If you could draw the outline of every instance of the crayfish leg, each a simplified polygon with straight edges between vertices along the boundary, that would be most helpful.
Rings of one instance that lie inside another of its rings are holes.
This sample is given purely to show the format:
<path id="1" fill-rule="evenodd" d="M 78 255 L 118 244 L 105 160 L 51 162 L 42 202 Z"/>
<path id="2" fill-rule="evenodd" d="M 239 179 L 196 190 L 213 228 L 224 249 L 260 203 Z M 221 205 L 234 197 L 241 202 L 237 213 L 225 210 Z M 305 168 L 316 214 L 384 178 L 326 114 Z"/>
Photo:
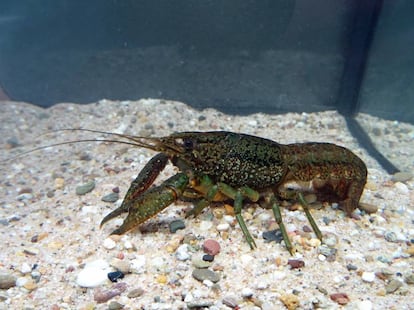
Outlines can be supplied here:
<path id="1" fill-rule="evenodd" d="M 241 214 L 243 198 L 243 196 L 240 191 L 237 191 L 234 201 L 234 208 L 236 219 L 245 237 L 245 238 L 251 249 L 253 249 L 257 247 L 253 238 L 249 232 L 247 227 Z"/>
<path id="2" fill-rule="evenodd" d="M 190 210 L 185 213 L 185 218 L 192 216 L 196 217 L 197 216 L 207 207 L 209 206 L 211 202 L 205 199 L 201 199 L 194 203 L 194 207 Z"/>
<path id="3" fill-rule="evenodd" d="M 320 241 L 322 241 L 322 234 L 316 223 L 311 214 L 309 208 L 309 206 L 306 200 L 301 192 L 299 192 L 298 195 L 298 199 L 304 210 L 306 216 L 313 230 Z"/>
<path id="4" fill-rule="evenodd" d="M 294 251 L 294 249 L 290 241 L 289 237 L 287 233 L 286 228 L 283 222 L 279 204 L 278 203 L 273 194 L 270 198 L 273 213 L 276 221 L 282 234 L 283 239 L 285 243 L 285 245 L 290 254 L 293 255 Z"/>

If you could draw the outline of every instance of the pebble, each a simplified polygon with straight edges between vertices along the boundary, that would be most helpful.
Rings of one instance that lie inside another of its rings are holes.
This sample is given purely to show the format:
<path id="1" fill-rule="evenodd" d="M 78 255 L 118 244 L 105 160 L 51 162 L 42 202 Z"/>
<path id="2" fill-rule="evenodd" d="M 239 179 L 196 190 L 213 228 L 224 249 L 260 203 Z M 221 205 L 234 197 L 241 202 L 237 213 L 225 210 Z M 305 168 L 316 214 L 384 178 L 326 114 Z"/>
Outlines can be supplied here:
<path id="1" fill-rule="evenodd" d="M 284 294 L 279 297 L 282 302 L 288 310 L 293 310 L 297 309 L 300 305 L 299 297 L 293 294 Z"/>
<path id="2" fill-rule="evenodd" d="M 103 243 L 104 248 L 108 249 L 108 250 L 112 249 L 116 247 L 116 243 L 113 239 L 108 237 L 108 238 L 105 239 Z"/>
<path id="3" fill-rule="evenodd" d="M 175 233 L 178 230 L 184 229 L 185 227 L 185 222 L 182 220 L 175 220 L 169 223 L 169 229 L 171 233 Z"/>
<path id="4" fill-rule="evenodd" d="M 207 268 L 211 266 L 212 264 L 211 262 L 207 261 L 206 261 L 195 255 L 194 255 L 192 259 L 192 265 L 197 268 L 201 269 L 203 268 Z"/>
<path id="5" fill-rule="evenodd" d="M 124 278 L 125 275 L 120 271 L 113 271 L 115 272 L 110 272 L 107 274 L 108 278 L 111 282 L 118 282 L 118 280 Z"/>
<path id="6" fill-rule="evenodd" d="M 325 258 L 327 257 L 321 254 L 318 254 L 318 259 L 323 262 L 324 260 L 325 262 L 327 258 Z"/>
<path id="7" fill-rule="evenodd" d="M 406 253 L 410 256 L 414 256 L 414 244 L 412 244 L 407 248 Z M 413 243 L 412 241 L 411 243 Z"/>
<path id="8" fill-rule="evenodd" d="M 227 223 L 224 223 L 217 225 L 216 229 L 219 231 L 228 231 L 230 227 L 231 226 Z"/>
<path id="9" fill-rule="evenodd" d="M 130 261 L 130 272 L 134 273 L 139 274 L 144 272 L 146 268 L 146 259 L 144 255 L 137 255 L 136 258 Z"/>
<path id="10" fill-rule="evenodd" d="M 406 172 L 398 172 L 393 175 L 392 180 L 395 182 L 406 182 L 412 179 L 414 176 L 412 173 Z"/>
<path id="11" fill-rule="evenodd" d="M 38 255 L 40 251 L 38 249 L 31 247 L 30 248 L 26 248 L 22 251 L 26 254 L 31 255 Z"/>
<path id="12" fill-rule="evenodd" d="M 26 277 L 22 276 L 24 277 L 18 277 L 15 282 L 15 286 L 20 287 L 24 287 L 22 286 L 26 285 L 29 280 L 29 279 L 30 278 Z"/>
<path id="13" fill-rule="evenodd" d="M 144 290 L 141 288 L 137 288 L 132 290 L 127 294 L 128 299 L 129 298 L 136 298 L 142 296 L 144 294 Z"/>
<path id="14" fill-rule="evenodd" d="M 0 272 L 0 289 L 8 289 L 12 287 L 16 286 L 16 282 L 17 278 L 14 275 L 7 273 Z"/>
<path id="15" fill-rule="evenodd" d="M 268 242 L 275 241 L 278 243 L 280 243 L 283 239 L 283 237 L 281 232 L 278 228 L 277 230 L 265 231 L 262 235 L 263 239 L 267 241 Z"/>
<path id="16" fill-rule="evenodd" d="M 337 251 L 337 249 L 326 246 L 328 245 L 323 244 L 322 245 L 318 247 L 318 251 L 320 255 L 321 254 L 326 257 L 328 261 L 332 261 L 335 260 L 336 255 Z"/>
<path id="17" fill-rule="evenodd" d="M 76 279 L 77 286 L 86 287 L 95 287 L 99 286 L 103 284 L 108 281 L 107 275 L 110 270 L 110 266 L 106 261 L 102 260 L 98 260 L 87 263 L 82 271 L 78 275 Z"/>
<path id="18" fill-rule="evenodd" d="M 376 272 L 376 277 L 382 280 L 385 280 L 390 278 L 394 273 L 390 270 L 386 268 L 380 268 L 382 269 L 378 272 Z"/>
<path id="19" fill-rule="evenodd" d="M 200 269 L 198 268 L 193 270 L 192 275 L 195 279 L 201 282 L 202 282 L 207 279 L 208 280 L 212 281 L 214 283 L 218 282 L 220 279 L 220 275 L 217 273 L 211 270 L 207 269 Z"/>
<path id="20" fill-rule="evenodd" d="M 312 228 L 307 225 L 304 225 L 302 228 L 303 232 L 305 232 L 309 233 L 313 231 Z"/>
<path id="21" fill-rule="evenodd" d="M 369 300 L 364 300 L 357 303 L 357 309 L 360 310 L 371 310 L 373 309 L 373 305 L 371 301 Z"/>
<path id="22" fill-rule="evenodd" d="M 385 264 L 391 263 L 392 259 L 389 258 L 381 255 L 377 257 L 377 260 L 383 263 L 387 263 Z"/>
<path id="23" fill-rule="evenodd" d="M 123 245 L 125 249 L 130 250 L 130 249 L 134 249 L 135 247 L 130 240 L 124 240 L 124 241 Z"/>
<path id="24" fill-rule="evenodd" d="M 347 264 L 346 267 L 348 270 L 349 271 L 354 271 L 358 269 L 358 267 L 352 264 Z"/>
<path id="25" fill-rule="evenodd" d="M 20 194 L 15 198 L 19 201 L 29 200 L 33 198 L 33 194 L 29 193 L 24 193 Z"/>
<path id="26" fill-rule="evenodd" d="M 31 272 L 32 271 L 32 267 L 28 264 L 27 263 L 23 263 L 20 269 L 20 271 L 22 274 L 26 274 Z"/>
<path id="27" fill-rule="evenodd" d="M 117 270 L 120 271 L 125 274 L 130 273 L 131 271 L 131 265 L 129 261 L 121 259 L 115 258 L 109 264 Z"/>
<path id="28" fill-rule="evenodd" d="M 124 305 L 120 303 L 115 301 L 111 301 L 108 306 L 108 310 L 116 310 L 123 309 L 124 307 Z"/>
<path id="29" fill-rule="evenodd" d="M 203 255 L 202 259 L 203 261 L 212 262 L 214 261 L 214 256 L 209 254 L 204 254 L 206 255 Z"/>
<path id="30" fill-rule="evenodd" d="M 235 219 L 233 215 L 225 215 L 224 217 L 223 215 L 223 220 L 231 225 L 232 224 L 234 223 Z"/>
<path id="31" fill-rule="evenodd" d="M 92 180 L 84 184 L 82 184 L 76 187 L 76 194 L 79 195 L 85 195 L 87 193 L 92 191 L 95 187 L 95 181 Z"/>
<path id="32" fill-rule="evenodd" d="M 189 259 L 190 259 L 191 256 L 188 249 L 188 244 L 181 244 L 177 249 L 175 253 L 176 258 L 181 261 L 185 261 Z"/>
<path id="33" fill-rule="evenodd" d="M 320 240 L 317 238 L 312 238 L 306 241 L 306 243 L 310 246 L 315 248 L 320 246 L 321 244 L 321 240 Z"/>
<path id="34" fill-rule="evenodd" d="M 376 213 L 378 210 L 378 206 L 372 204 L 361 202 L 359 202 L 358 206 L 361 211 L 365 211 L 368 214 Z"/>
<path id="35" fill-rule="evenodd" d="M 203 249 L 205 253 L 215 256 L 216 255 L 220 252 L 220 245 L 217 241 L 210 239 L 206 240 L 205 240 L 203 244 Z"/>
<path id="36" fill-rule="evenodd" d="M 369 283 L 374 281 L 375 279 L 375 273 L 373 272 L 367 272 L 365 271 L 363 272 L 361 277 L 364 282 L 369 282 Z"/>
<path id="37" fill-rule="evenodd" d="M 243 288 L 241 292 L 241 296 L 244 298 L 251 298 L 254 294 L 253 290 L 250 288 L 246 287 L 244 288 Z"/>
<path id="38" fill-rule="evenodd" d="M 110 203 L 116 202 L 119 198 L 119 194 L 114 192 L 113 192 L 111 193 L 110 193 L 102 197 L 101 200 L 105 202 L 112 202 Z"/>
<path id="39" fill-rule="evenodd" d="M 346 305 L 350 300 L 347 294 L 345 293 L 335 293 L 330 295 L 331 300 L 332 300 L 341 305 Z"/>
<path id="40" fill-rule="evenodd" d="M 166 284 L 168 280 L 166 275 L 164 274 L 160 274 L 162 275 L 158 275 L 156 279 L 157 283 L 162 284 Z"/>
<path id="41" fill-rule="evenodd" d="M 37 284 L 32 280 L 34 279 L 29 279 L 25 282 L 27 283 L 24 283 L 23 287 L 29 291 L 32 291 L 37 288 Z"/>
<path id="42" fill-rule="evenodd" d="M 41 277 L 41 273 L 37 271 L 32 271 L 31 274 L 31 278 L 37 283 L 39 282 Z"/>
<path id="43" fill-rule="evenodd" d="M 210 221 L 201 221 L 200 226 L 200 230 L 205 231 L 206 231 L 210 230 L 213 225 L 214 224 Z"/>
<path id="44" fill-rule="evenodd" d="M 58 177 L 54 180 L 54 185 L 56 190 L 57 189 L 59 190 L 64 188 L 65 180 L 63 178 L 59 177 Z"/>
<path id="45" fill-rule="evenodd" d="M 303 260 L 295 259 L 289 259 L 288 261 L 288 265 L 293 269 L 301 268 L 305 266 L 305 262 Z"/>
<path id="46" fill-rule="evenodd" d="M 394 186 L 397 190 L 399 192 L 402 194 L 407 194 L 409 193 L 409 189 L 408 189 L 407 185 L 401 182 L 396 182 L 394 185 Z"/>
<path id="47" fill-rule="evenodd" d="M 334 234 L 328 233 L 330 234 L 326 234 L 323 239 L 323 243 L 329 247 L 332 248 L 337 244 L 337 238 Z"/>
<path id="48" fill-rule="evenodd" d="M 407 284 L 414 284 L 414 273 L 412 273 L 406 276 L 405 277 L 404 279 Z"/>
<path id="49" fill-rule="evenodd" d="M 384 236 L 385 240 L 389 242 L 398 242 L 397 234 L 396 233 L 392 231 L 389 231 L 384 234 Z"/>
<path id="50" fill-rule="evenodd" d="M 9 150 L 9 148 L 14 148 L 20 145 L 19 140 L 15 137 L 10 137 L 12 138 L 8 138 L 6 142 L 6 146 Z"/>
<path id="51" fill-rule="evenodd" d="M 112 298 L 121 294 L 126 290 L 127 286 L 127 284 L 123 282 L 119 283 L 117 283 L 110 289 L 106 290 L 96 289 L 94 293 L 94 300 L 98 303 L 102 303 L 106 302 Z"/>
<path id="52" fill-rule="evenodd" d="M 402 286 L 402 282 L 398 280 L 394 279 L 390 281 L 385 287 L 386 294 L 390 294 L 395 292 L 396 291 Z"/>
<path id="53" fill-rule="evenodd" d="M 208 308 L 209 309 L 213 309 L 209 307 L 211 307 L 215 304 L 214 303 L 213 301 L 203 300 L 195 300 L 195 301 L 187 303 L 186 307 L 188 308 L 186 309 L 204 309 Z"/>
<path id="54" fill-rule="evenodd" d="M 235 297 L 231 296 L 225 296 L 222 301 L 223 304 L 232 309 L 236 309 L 238 307 L 238 303 Z"/>

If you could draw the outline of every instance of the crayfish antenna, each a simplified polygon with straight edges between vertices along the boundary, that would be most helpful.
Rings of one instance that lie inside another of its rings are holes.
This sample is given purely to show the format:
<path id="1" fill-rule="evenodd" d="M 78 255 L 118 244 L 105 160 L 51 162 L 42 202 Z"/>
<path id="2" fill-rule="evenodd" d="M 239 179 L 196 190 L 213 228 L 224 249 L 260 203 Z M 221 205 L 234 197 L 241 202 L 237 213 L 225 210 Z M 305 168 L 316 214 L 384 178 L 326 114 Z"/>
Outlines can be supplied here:
<path id="1" fill-rule="evenodd" d="M 27 155 L 31 153 L 53 147 L 72 144 L 90 142 L 100 142 L 113 143 L 124 144 L 136 147 L 141 147 L 155 151 L 159 151 L 159 147 L 156 146 L 159 144 L 160 138 L 152 137 L 143 137 L 124 134 L 89 129 L 79 128 L 63 128 L 49 131 L 44 133 L 38 136 L 41 137 L 53 133 L 64 131 L 80 131 L 85 132 L 98 133 L 117 137 L 122 138 L 128 141 L 112 139 L 97 138 L 93 139 L 83 139 L 60 142 L 37 147 L 29 150 L 21 152 L 17 154 L 12 157 L 0 160 L 0 164 L 5 163 L 10 161 Z M 152 144 L 147 142 L 153 142 Z"/>

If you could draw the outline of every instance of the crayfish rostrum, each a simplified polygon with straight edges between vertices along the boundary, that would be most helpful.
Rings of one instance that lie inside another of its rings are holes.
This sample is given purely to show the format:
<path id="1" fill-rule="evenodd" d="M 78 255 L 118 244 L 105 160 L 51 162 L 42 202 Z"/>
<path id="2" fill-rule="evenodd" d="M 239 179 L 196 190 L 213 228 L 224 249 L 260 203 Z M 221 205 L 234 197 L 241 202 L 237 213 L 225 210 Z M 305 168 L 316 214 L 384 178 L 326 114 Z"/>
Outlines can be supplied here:
<path id="1" fill-rule="evenodd" d="M 97 140 L 124 143 L 145 148 L 158 152 L 146 165 L 132 183 L 120 207 L 110 213 L 102 220 L 101 225 L 122 213 L 129 213 L 122 225 L 111 234 L 123 234 L 144 222 L 177 200 L 194 202 L 194 207 L 186 215 L 197 215 L 206 207 L 215 202 L 225 202 L 233 205 L 236 218 L 250 247 L 255 248 L 255 241 L 249 232 L 241 214 L 243 204 L 247 202 L 255 202 L 271 208 L 282 233 L 288 251 L 292 253 L 293 249 L 282 220 L 279 204 L 280 199 L 294 198 L 299 200 L 312 227 L 318 238 L 322 239 L 322 235 L 311 215 L 302 193 L 304 191 L 314 192 L 320 201 L 338 202 L 341 208 L 350 216 L 357 207 L 367 179 L 367 168 L 363 161 L 348 149 L 334 144 L 310 142 L 283 145 L 271 140 L 249 135 L 223 131 L 201 132 L 179 132 L 163 137 L 139 137 L 131 135 L 110 133 L 84 129 L 69 129 L 109 134 L 127 140 Z M 150 186 L 169 161 L 179 169 L 179 173 L 171 177 L 158 186 Z M 290 191 L 286 189 L 294 182 L 300 190 Z"/>

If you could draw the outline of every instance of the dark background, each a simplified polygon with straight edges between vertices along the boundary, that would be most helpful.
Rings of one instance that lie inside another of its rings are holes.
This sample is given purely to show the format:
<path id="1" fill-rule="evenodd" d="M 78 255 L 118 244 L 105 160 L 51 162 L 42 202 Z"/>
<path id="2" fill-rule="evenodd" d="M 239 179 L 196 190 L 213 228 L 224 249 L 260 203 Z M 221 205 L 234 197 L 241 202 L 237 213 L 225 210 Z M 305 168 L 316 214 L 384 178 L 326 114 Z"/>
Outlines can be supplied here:
<path id="1" fill-rule="evenodd" d="M 185 1 L 93 0 L 86 1 L 66 0 L 2 0 L 0 4 L 0 85 L 8 97 L 42 106 L 49 106 L 59 102 L 89 103 L 104 98 L 118 100 L 132 100 L 150 97 L 182 101 L 196 108 L 214 107 L 225 112 L 244 114 L 258 112 L 278 113 L 290 111 L 303 112 L 337 109 L 339 102 L 344 96 L 344 69 L 351 54 L 353 38 L 367 30 L 367 25 L 356 24 L 357 17 L 374 2 L 383 3 L 377 26 L 372 32 L 374 36 L 363 71 L 352 86 L 358 97 L 344 103 L 357 107 L 362 111 L 385 118 L 414 122 L 414 52 L 414 1 L 406 0 L 263 0 L 259 1 L 243 0 L 189 0 Z"/>

